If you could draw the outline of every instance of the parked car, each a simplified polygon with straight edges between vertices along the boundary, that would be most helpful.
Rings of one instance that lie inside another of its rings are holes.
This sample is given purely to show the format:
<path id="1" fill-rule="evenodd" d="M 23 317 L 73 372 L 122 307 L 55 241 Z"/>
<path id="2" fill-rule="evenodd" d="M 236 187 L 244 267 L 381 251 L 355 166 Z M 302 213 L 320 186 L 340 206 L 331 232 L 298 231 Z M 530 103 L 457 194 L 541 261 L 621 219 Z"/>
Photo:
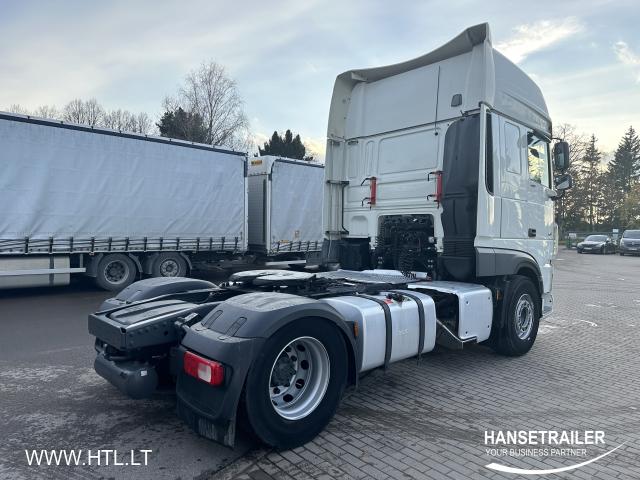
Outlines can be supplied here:
<path id="1" fill-rule="evenodd" d="M 625 254 L 636 255 L 640 254 L 640 230 L 626 230 L 623 234 L 620 241 L 619 246 L 619 254 L 623 257 Z"/>
<path id="2" fill-rule="evenodd" d="M 616 246 L 610 237 L 606 235 L 589 235 L 585 240 L 577 244 L 577 251 L 579 254 L 584 253 L 602 253 L 600 254 L 615 253 Z"/>

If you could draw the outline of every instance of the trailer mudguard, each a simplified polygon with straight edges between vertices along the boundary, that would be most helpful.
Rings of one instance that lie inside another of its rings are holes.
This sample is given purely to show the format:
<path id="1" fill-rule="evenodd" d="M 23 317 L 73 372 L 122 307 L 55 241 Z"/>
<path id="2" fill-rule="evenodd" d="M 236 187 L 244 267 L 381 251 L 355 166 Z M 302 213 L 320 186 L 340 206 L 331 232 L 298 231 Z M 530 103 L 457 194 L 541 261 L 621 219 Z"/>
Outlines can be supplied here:
<path id="1" fill-rule="evenodd" d="M 187 330 L 180 346 L 172 351 L 172 368 L 177 377 L 178 415 L 200 434 L 229 446 L 234 446 L 235 416 L 248 371 L 267 338 L 294 321 L 304 318 L 308 321 L 329 321 L 344 335 L 350 358 L 349 373 L 350 382 L 355 383 L 360 368 L 352 326 L 329 305 L 309 298 L 274 292 L 256 292 L 233 297 L 220 304 L 201 321 Z M 183 357 L 187 350 L 224 364 L 225 370 L 225 381 L 223 386 L 214 387 L 185 374 L 183 370 Z"/>

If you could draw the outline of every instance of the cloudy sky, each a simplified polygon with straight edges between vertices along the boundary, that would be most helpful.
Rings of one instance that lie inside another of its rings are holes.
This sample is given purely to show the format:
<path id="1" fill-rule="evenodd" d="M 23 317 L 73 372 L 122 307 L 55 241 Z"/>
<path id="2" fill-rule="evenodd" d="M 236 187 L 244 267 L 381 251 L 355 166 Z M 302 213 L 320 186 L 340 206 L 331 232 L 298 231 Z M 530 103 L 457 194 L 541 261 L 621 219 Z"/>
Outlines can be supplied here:
<path id="1" fill-rule="evenodd" d="M 159 117 L 163 97 L 174 92 L 186 73 L 207 59 L 223 63 L 238 83 L 255 136 L 260 139 L 275 130 L 294 129 L 317 150 L 323 149 L 329 102 L 335 76 L 347 69 L 391 64 L 418 56 L 444 43 L 469 26 L 488 21 L 492 29 L 494 45 L 533 77 L 544 92 L 554 123 L 573 123 L 582 133 L 595 133 L 603 150 L 612 151 L 630 124 L 640 130 L 640 1 L 634 0 L 473 1 L 469 0 L 429 1 L 323 1 L 317 0 L 277 1 L 208 0 L 172 1 L 43 1 L 0 0 L 0 110 L 16 103 L 31 109 L 43 104 L 62 105 L 74 97 L 96 97 L 105 107 L 144 111 Z"/>

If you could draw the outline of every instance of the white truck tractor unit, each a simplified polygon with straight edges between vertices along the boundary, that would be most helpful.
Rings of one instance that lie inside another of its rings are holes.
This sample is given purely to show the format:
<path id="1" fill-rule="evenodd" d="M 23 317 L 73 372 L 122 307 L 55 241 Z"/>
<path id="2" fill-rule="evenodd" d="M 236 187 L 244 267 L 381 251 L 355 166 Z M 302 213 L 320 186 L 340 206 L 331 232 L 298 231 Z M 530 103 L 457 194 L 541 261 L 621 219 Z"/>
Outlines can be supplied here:
<path id="1" fill-rule="evenodd" d="M 168 277 L 186 276 L 194 267 L 213 268 L 274 262 L 288 264 L 304 263 L 307 252 L 321 249 L 322 181 L 313 187 L 309 182 L 322 174 L 323 167 L 312 163 L 269 157 L 252 159 L 248 168 L 246 154 L 216 147 L 160 137 L 140 135 L 0 112 L 0 288 L 59 285 L 69 284 L 71 274 L 83 274 L 94 278 L 101 288 L 119 291 L 141 276 Z M 268 206 L 260 192 L 248 188 L 247 171 L 252 174 L 258 161 L 274 166 L 269 174 Z M 274 247 L 250 249 L 247 242 L 264 231 L 275 232 Z M 304 219 L 300 213 L 301 206 L 310 207 Z M 261 219 L 259 226 L 253 217 Z"/>
<path id="2" fill-rule="evenodd" d="M 357 384 L 360 373 L 429 352 L 437 345 L 458 349 L 484 341 L 500 354 L 515 356 L 529 352 L 536 338 L 540 317 L 552 310 L 551 286 L 555 236 L 552 200 L 572 184 L 569 176 L 561 173 L 568 167 L 568 144 L 558 141 L 550 153 L 551 125 L 544 100 L 535 82 L 492 47 L 488 24 L 471 27 L 447 44 L 420 58 L 387 67 L 348 71 L 337 77 L 330 109 L 326 161 L 322 252 L 315 261 L 328 268 L 318 273 L 261 270 L 236 273 L 221 286 L 187 279 L 150 279 L 133 284 L 89 316 L 89 330 L 96 338 L 96 371 L 128 395 L 138 398 L 151 395 L 162 378 L 175 379 L 178 415 L 202 435 L 232 446 L 237 418 L 268 445 L 288 449 L 308 442 L 331 421 L 346 386 Z"/>

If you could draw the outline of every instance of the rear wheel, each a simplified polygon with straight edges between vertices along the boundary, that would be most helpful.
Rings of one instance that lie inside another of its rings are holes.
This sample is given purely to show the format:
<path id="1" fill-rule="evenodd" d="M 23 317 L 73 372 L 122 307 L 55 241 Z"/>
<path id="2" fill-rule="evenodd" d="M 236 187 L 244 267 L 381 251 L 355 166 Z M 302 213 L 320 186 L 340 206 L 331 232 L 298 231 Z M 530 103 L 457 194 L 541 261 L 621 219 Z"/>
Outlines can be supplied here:
<path id="1" fill-rule="evenodd" d="M 183 277 L 187 275 L 187 261 L 178 253 L 168 252 L 166 253 L 162 253 L 157 256 L 152 266 L 152 275 L 155 277 Z"/>
<path id="2" fill-rule="evenodd" d="M 97 267 L 95 280 L 97 285 L 101 288 L 112 291 L 118 291 L 123 289 L 135 281 L 137 270 L 134 261 L 126 255 L 122 254 L 108 254 L 101 259 Z"/>
<path id="3" fill-rule="evenodd" d="M 304 318 L 279 331 L 266 341 L 265 345 L 248 373 L 244 398 L 244 407 L 249 425 L 258 438 L 266 444 L 281 449 L 295 448 L 308 442 L 324 429 L 333 416 L 338 406 L 347 381 L 348 360 L 345 342 L 340 332 L 328 322 L 314 318 Z"/>
<path id="4" fill-rule="evenodd" d="M 536 287 L 529 278 L 522 276 L 514 276 L 509 289 L 508 298 L 503 299 L 503 324 L 498 331 L 493 344 L 494 350 L 498 353 L 509 356 L 519 356 L 528 352 L 535 341 L 537 334 L 541 315 L 539 297 Z"/>

